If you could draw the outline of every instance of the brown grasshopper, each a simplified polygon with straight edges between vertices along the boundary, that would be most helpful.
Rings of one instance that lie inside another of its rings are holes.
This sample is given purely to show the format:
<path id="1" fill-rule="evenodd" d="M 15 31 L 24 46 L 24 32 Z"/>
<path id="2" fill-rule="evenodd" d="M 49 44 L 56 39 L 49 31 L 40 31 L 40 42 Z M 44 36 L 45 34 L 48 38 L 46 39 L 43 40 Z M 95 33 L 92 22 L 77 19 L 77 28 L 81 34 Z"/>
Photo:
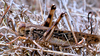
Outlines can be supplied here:
<path id="1" fill-rule="evenodd" d="M 55 5 L 52 5 L 50 13 L 46 21 L 43 25 L 44 26 L 35 25 L 31 24 L 27 24 L 24 22 L 19 22 L 17 25 L 17 33 L 18 31 L 19 35 L 28 36 L 28 34 L 31 34 L 28 32 L 32 32 L 31 33 L 33 37 L 32 38 L 37 41 L 41 43 L 45 42 L 49 42 L 48 43 L 60 46 L 65 46 L 69 45 L 67 41 L 68 38 L 69 41 L 72 45 L 75 44 L 75 39 L 72 32 L 70 31 L 64 31 L 56 29 L 55 29 L 57 25 L 61 19 L 64 15 L 67 15 L 67 13 L 62 13 L 59 17 L 57 21 L 51 26 L 52 23 L 51 23 L 54 13 L 55 9 L 56 9 Z M 80 32 L 74 32 L 74 33 L 76 37 L 78 42 L 82 40 L 82 37 L 86 39 L 86 43 L 89 44 L 94 44 L 100 42 L 100 37 L 99 39 L 100 36 L 98 35 L 89 34 Z M 67 36 L 67 39 L 66 38 Z"/>

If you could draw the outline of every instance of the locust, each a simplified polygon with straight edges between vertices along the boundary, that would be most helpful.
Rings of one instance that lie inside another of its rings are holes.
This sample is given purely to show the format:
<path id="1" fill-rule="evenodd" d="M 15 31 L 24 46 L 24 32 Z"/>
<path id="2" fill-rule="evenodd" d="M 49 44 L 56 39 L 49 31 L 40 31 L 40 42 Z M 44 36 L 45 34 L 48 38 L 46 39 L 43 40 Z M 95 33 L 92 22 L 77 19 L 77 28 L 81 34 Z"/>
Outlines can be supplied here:
<path id="1" fill-rule="evenodd" d="M 62 31 L 64 30 L 54 29 L 58 26 L 57 25 L 62 18 L 63 17 L 67 15 L 67 13 L 61 13 L 59 17 L 56 22 L 52 24 L 52 21 L 54 13 L 56 9 L 56 7 L 57 6 L 53 5 L 52 4 L 50 12 L 47 19 L 44 23 L 45 24 L 39 25 L 30 24 L 23 22 L 19 22 L 17 25 L 17 31 L 21 37 L 22 36 L 29 37 L 27 36 L 31 34 L 32 36 L 31 37 L 34 41 L 35 39 L 37 43 L 38 41 L 41 46 L 44 42 L 46 42 L 52 45 L 63 46 L 68 46 L 69 45 L 67 40 L 69 40 L 70 44 L 72 45 L 76 44 L 75 41 L 75 39 L 73 35 L 72 31 L 66 31 L 68 30 L 64 31 L 66 30 Z M 84 38 L 87 44 L 95 44 L 100 42 L 100 37 L 99 39 L 100 35 L 89 34 L 80 32 L 74 32 L 75 36 L 76 36 L 76 40 L 79 42 L 82 41 L 83 37 Z"/>

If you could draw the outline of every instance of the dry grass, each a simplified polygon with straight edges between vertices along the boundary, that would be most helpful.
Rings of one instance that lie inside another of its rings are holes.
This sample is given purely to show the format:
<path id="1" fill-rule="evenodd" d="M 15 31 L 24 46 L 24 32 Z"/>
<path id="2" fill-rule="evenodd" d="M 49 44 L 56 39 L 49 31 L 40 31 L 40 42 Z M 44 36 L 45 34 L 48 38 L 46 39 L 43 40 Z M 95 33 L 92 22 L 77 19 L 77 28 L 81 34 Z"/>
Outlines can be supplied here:
<path id="1" fill-rule="evenodd" d="M 93 11 L 91 12 L 95 12 L 96 15 L 93 15 L 92 19 L 93 23 L 92 22 L 93 33 L 91 34 L 100 35 L 100 5 L 100 1 L 98 0 L 0 0 L 0 32 L 0 55 L 7 56 L 9 55 L 14 56 L 12 55 L 21 56 L 39 56 L 45 55 L 44 56 L 48 55 L 61 56 L 67 56 L 65 55 L 72 56 L 99 56 L 100 50 L 99 48 L 100 44 L 100 43 L 93 45 L 89 45 L 85 43 L 78 45 L 73 45 L 64 47 L 58 46 L 57 48 L 61 49 L 57 51 L 55 47 L 54 50 L 53 50 L 49 48 L 50 46 L 54 47 L 51 45 L 50 44 L 49 47 L 46 47 L 41 46 L 33 40 L 29 39 L 29 40 L 25 38 L 23 39 L 17 39 L 14 43 L 10 44 L 5 44 L 15 39 L 19 36 L 16 27 L 18 22 L 22 22 L 29 23 L 37 25 L 42 25 L 47 18 L 48 14 L 49 14 L 50 8 L 52 4 L 55 4 L 57 8 L 55 12 L 53 21 L 54 23 L 62 12 L 67 12 L 68 16 L 69 19 L 67 21 L 65 17 L 63 17 L 63 18 L 59 23 L 57 26 L 58 29 L 70 30 L 70 28 L 72 32 L 73 31 L 81 32 L 90 34 L 91 33 L 91 29 L 90 22 L 88 22 L 88 12 Z M 70 27 L 68 26 L 70 23 Z M 66 23 L 68 22 L 69 24 Z M 91 17 L 90 15 L 89 17 Z M 38 46 L 40 47 L 37 47 Z"/>

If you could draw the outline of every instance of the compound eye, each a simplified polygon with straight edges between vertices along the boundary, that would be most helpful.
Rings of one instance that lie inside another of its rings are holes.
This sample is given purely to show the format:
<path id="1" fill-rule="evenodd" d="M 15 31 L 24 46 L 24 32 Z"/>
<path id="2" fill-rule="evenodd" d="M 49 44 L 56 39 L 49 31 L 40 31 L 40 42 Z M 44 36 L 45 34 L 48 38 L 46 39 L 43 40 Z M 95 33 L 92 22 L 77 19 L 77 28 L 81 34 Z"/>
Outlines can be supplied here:
<path id="1" fill-rule="evenodd" d="M 18 31 L 19 35 L 23 35 L 25 33 L 25 29 L 26 25 L 25 22 L 18 22 L 17 25 L 17 33 Z"/>

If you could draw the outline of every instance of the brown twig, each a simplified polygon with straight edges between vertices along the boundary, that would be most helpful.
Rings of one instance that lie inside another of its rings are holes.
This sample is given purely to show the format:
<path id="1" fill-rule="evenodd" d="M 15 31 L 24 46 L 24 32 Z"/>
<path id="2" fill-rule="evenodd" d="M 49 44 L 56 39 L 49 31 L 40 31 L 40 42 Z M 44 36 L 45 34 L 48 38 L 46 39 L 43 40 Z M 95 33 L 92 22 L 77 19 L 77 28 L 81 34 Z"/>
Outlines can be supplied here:
<path id="1" fill-rule="evenodd" d="M 20 36 L 16 38 L 15 39 L 8 43 L 6 44 L 11 44 L 17 40 L 18 39 L 28 39 L 26 37 L 22 37 Z"/>
<path id="2" fill-rule="evenodd" d="M 34 39 L 33 42 L 36 46 L 42 50 L 44 49 L 37 43 L 36 42 Z"/>
<path id="3" fill-rule="evenodd" d="M 2 29 L 6 29 L 11 32 L 18 36 L 18 33 L 9 28 L 9 27 L 4 26 L 0 28 L 0 31 Z"/>
<path id="4" fill-rule="evenodd" d="M 42 17 L 42 21 L 44 21 L 43 12 L 42 13 L 41 1 L 39 1 L 40 9 Z"/>
<path id="5" fill-rule="evenodd" d="M 4 17 L 8 11 L 10 7 L 9 5 L 2 16 L 2 18 L 0 19 L 0 23 L 1 25 L 3 18 L 4 20 Z"/>
<path id="6" fill-rule="evenodd" d="M 56 53 L 57 54 L 66 55 L 77 56 L 81 56 L 77 54 L 68 53 L 56 51 L 48 50 L 42 50 L 45 52 Z M 12 45 L 12 47 L 17 47 L 15 48 L 19 47 L 17 48 L 23 48 L 31 50 L 35 50 L 40 51 L 42 49 L 39 49 L 27 47 L 22 46 Z M 11 46 L 8 44 L 0 43 L 0 45 L 7 46 Z"/>
<path id="7" fill-rule="evenodd" d="M 0 33 L 0 36 L 4 36 L 4 34 L 2 33 Z"/>
<path id="8" fill-rule="evenodd" d="M 15 31 L 15 27 L 14 27 L 12 19 L 7 18 L 8 20 L 8 25 L 9 27 L 11 22 L 12 30 Z"/>
<path id="9" fill-rule="evenodd" d="M 67 20 L 68 24 L 73 35 L 75 40 L 75 43 L 78 44 L 78 42 L 74 32 L 71 27 L 67 14 L 66 12 L 65 16 Z"/>
<path id="10" fill-rule="evenodd" d="M 16 38 L 8 43 L 6 44 L 11 44 L 17 40 L 18 39 L 28 39 L 26 37 L 22 37 L 20 36 Z M 39 45 L 39 44 L 34 41 L 36 40 L 32 40 L 32 41 L 36 46 L 42 50 L 44 49 Z"/>

